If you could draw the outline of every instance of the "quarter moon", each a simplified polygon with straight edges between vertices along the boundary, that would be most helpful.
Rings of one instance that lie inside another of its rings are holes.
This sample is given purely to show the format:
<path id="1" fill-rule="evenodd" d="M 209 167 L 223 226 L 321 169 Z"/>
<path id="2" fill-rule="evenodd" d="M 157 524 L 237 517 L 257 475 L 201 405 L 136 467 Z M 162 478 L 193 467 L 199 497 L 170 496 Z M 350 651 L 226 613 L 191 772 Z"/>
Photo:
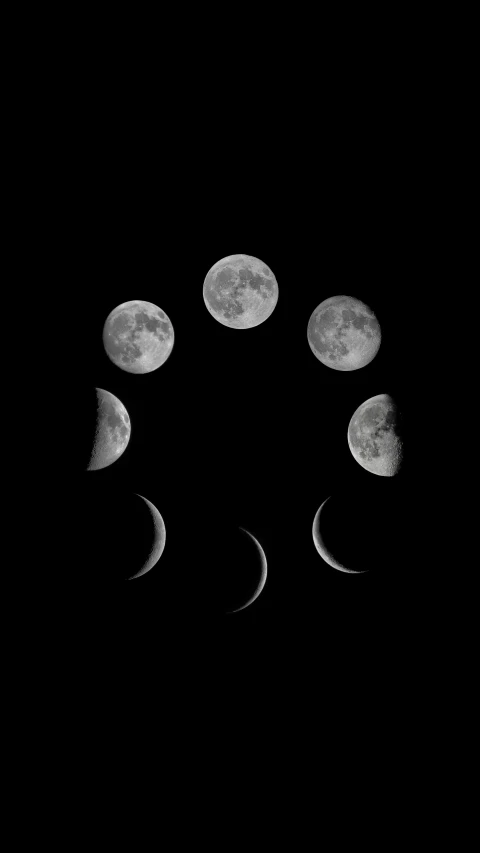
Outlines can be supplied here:
<path id="1" fill-rule="evenodd" d="M 112 393 L 100 388 L 96 388 L 97 410 L 96 416 L 95 433 L 91 445 L 90 459 L 86 469 L 90 471 L 107 467 L 119 458 L 127 447 L 131 432 L 131 422 L 127 410 L 120 400 Z"/>
<path id="2" fill-rule="evenodd" d="M 366 470 L 377 475 L 390 477 L 395 475 L 401 467 L 403 452 L 401 433 L 398 429 L 399 414 L 397 404 L 389 394 L 380 394 L 368 399 L 358 407 L 350 421 L 347 432 L 347 437 L 349 448 L 355 460 Z M 369 412 L 377 405 L 377 414 L 369 418 Z"/>
<path id="3" fill-rule="evenodd" d="M 162 517 L 157 508 L 145 497 L 137 493 L 138 497 L 145 501 L 151 513 L 154 526 L 154 533 L 151 550 L 143 567 L 135 574 L 126 579 L 135 579 L 146 574 L 156 565 L 162 554 L 165 546 L 166 536 L 165 525 Z"/>
<path id="4" fill-rule="evenodd" d="M 226 611 L 232 613 L 239 612 L 252 604 L 258 597 L 262 591 L 265 585 L 267 577 L 267 562 L 265 554 L 258 540 L 248 531 L 243 528 L 239 529 L 249 536 L 255 544 L 259 553 L 261 561 L 261 569 L 259 582 L 256 590 L 246 603 L 234 610 Z"/>
<path id="5" fill-rule="evenodd" d="M 330 495 L 322 504 L 319 508 L 315 516 L 312 527 L 313 540 L 317 551 L 324 561 L 333 568 L 344 573 L 352 573 L 356 574 L 363 573 L 368 570 L 361 570 L 359 571 L 347 568 L 337 561 L 326 547 L 320 532 L 319 520 L 320 518 L 321 512 L 325 505 L 330 499 Z"/>

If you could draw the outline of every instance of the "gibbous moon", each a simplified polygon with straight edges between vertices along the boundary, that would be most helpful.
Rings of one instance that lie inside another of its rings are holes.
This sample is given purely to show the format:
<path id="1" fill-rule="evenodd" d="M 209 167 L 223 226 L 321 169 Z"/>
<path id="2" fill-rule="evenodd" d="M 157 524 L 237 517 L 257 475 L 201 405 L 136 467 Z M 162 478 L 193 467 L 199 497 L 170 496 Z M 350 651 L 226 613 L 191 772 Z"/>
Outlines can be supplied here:
<path id="1" fill-rule="evenodd" d="M 95 433 L 87 470 L 97 470 L 108 466 L 118 459 L 126 448 L 130 438 L 131 428 L 130 418 L 125 407 L 116 396 L 105 390 L 96 388 L 97 412 Z"/>
<path id="2" fill-rule="evenodd" d="M 240 329 L 252 328 L 261 324 L 272 314 L 278 299 L 278 286 L 273 272 L 261 261 L 251 256 L 239 254 L 222 259 L 211 268 L 204 281 L 203 294 L 206 307 L 212 316 L 222 324 L 231 328 Z"/>
<path id="3" fill-rule="evenodd" d="M 348 442 L 352 454 L 358 463 L 367 471 L 382 476 L 394 476 L 400 468 L 403 454 L 402 442 L 398 426 L 399 416 L 397 405 L 388 394 L 381 394 L 368 399 L 356 411 L 350 421 L 347 434 Z"/>
<path id="4" fill-rule="evenodd" d="M 321 528 L 321 518 L 322 510 L 330 499 L 330 496 L 322 503 L 317 512 L 314 519 L 312 529 L 313 540 L 317 551 L 324 561 L 334 569 L 347 573 L 363 573 L 367 570 L 353 570 L 341 564 L 327 548 L 325 544 Z"/>
<path id="5" fill-rule="evenodd" d="M 267 577 L 267 562 L 265 554 L 258 540 L 248 531 L 243 528 L 240 528 L 253 542 L 257 548 L 260 559 L 260 563 L 258 575 L 258 584 L 256 590 L 250 596 L 246 602 L 240 606 L 226 612 L 233 613 L 243 610 L 253 603 L 258 597 L 262 591 L 265 585 Z"/>
<path id="6" fill-rule="evenodd" d="M 154 567 L 160 558 L 165 547 L 166 535 L 165 527 L 163 519 L 157 508 L 146 498 L 138 494 L 136 495 L 146 503 L 150 511 L 152 519 L 152 537 L 151 550 L 147 558 L 144 566 L 135 574 L 126 579 L 135 579 L 144 575 Z"/>

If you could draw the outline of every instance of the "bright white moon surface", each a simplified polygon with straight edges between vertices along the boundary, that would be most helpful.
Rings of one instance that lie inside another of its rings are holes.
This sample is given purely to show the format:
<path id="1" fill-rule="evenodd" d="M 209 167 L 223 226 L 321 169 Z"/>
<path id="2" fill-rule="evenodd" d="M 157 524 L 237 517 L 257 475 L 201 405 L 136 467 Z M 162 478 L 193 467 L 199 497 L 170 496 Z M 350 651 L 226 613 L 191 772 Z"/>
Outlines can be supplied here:
<path id="1" fill-rule="evenodd" d="M 381 340 L 380 326 L 372 311 L 363 302 L 348 296 L 336 296 L 323 301 L 311 315 L 307 329 L 307 336 L 310 347 L 315 356 L 324 364 L 337 370 L 348 371 L 359 369 L 372 361 L 378 351 Z"/>
<path id="2" fill-rule="evenodd" d="M 402 456 L 402 441 L 397 429 L 398 413 L 396 404 L 388 394 L 381 394 L 373 397 L 364 402 L 356 411 L 352 417 L 348 429 L 348 443 L 353 456 L 366 471 L 382 476 L 392 476 L 396 474 L 401 466 Z"/>
<path id="3" fill-rule="evenodd" d="M 97 388 L 96 392 L 97 398 L 97 407 L 96 430 L 90 461 L 88 465 L 88 470 L 97 470 L 108 466 L 118 459 L 127 447 L 131 432 L 131 422 L 126 408 L 116 396 L 106 390 Z"/>
<path id="4" fill-rule="evenodd" d="M 157 306 L 152 303 L 143 301 L 130 301 L 120 305 L 111 312 L 105 323 L 103 335 L 105 349 L 112 362 L 124 370 L 133 373 L 147 373 L 155 370 L 165 363 L 172 350 L 174 342 L 174 330 L 168 316 Z"/>
<path id="5" fill-rule="evenodd" d="M 252 328 L 261 324 L 272 314 L 278 299 L 278 286 L 275 276 L 269 267 L 261 261 L 251 256 L 239 254 L 227 257 L 218 262 L 211 268 L 204 281 L 203 294 L 206 306 L 211 315 L 222 324 L 231 328 L 240 329 Z"/>

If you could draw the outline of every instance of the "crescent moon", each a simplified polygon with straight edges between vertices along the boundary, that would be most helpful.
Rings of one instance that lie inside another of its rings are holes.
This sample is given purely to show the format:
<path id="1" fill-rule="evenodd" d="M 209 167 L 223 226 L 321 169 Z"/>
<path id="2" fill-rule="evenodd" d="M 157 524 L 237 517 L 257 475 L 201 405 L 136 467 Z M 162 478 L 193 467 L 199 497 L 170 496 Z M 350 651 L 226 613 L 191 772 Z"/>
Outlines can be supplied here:
<path id="1" fill-rule="evenodd" d="M 143 567 L 135 574 L 128 578 L 128 580 L 135 579 L 146 574 L 153 568 L 160 558 L 165 547 L 166 533 L 164 522 L 162 517 L 157 508 L 145 497 L 136 493 L 147 505 L 151 513 L 155 529 L 155 534 L 152 545 L 151 551 Z"/>
<path id="2" fill-rule="evenodd" d="M 260 555 L 262 566 L 260 580 L 256 590 L 247 602 L 240 607 L 227 612 L 231 613 L 235 613 L 240 611 L 251 605 L 258 597 L 262 591 L 265 585 L 267 577 L 267 563 L 266 556 L 258 540 L 248 531 L 243 528 L 239 528 L 252 539 L 258 549 Z"/>
<path id="3" fill-rule="evenodd" d="M 334 558 L 332 554 L 328 551 L 322 538 L 319 529 L 318 520 L 323 508 L 331 496 L 329 496 L 318 509 L 313 522 L 312 529 L 313 540 L 317 551 L 324 561 L 333 568 L 344 573 L 363 573 L 368 570 L 354 570 L 347 568 Z"/>

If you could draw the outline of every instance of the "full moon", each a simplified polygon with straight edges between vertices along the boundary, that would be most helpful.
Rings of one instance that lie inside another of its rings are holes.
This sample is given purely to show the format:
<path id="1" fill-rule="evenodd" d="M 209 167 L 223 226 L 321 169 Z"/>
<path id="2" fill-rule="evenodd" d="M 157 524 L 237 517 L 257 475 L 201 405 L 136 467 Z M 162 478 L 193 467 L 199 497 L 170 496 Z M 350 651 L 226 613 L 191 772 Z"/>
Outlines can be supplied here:
<path id="1" fill-rule="evenodd" d="M 211 315 L 222 324 L 234 329 L 245 329 L 260 325 L 272 314 L 278 299 L 278 287 L 274 274 L 262 261 L 247 255 L 234 255 L 223 259 L 215 264 L 206 276 L 203 289 L 204 302 Z"/>
<path id="2" fill-rule="evenodd" d="M 358 463 L 369 472 L 382 476 L 392 476 L 396 474 L 401 466 L 403 450 L 401 438 L 398 427 L 398 409 L 395 403 L 389 395 L 383 394 L 372 397 L 364 402 L 356 411 L 350 421 L 348 429 L 348 441 L 351 452 Z"/>
<path id="3" fill-rule="evenodd" d="M 174 342 L 174 329 L 168 317 L 159 307 L 149 302 L 141 301 L 130 301 L 120 305 L 111 312 L 105 323 L 103 335 L 105 349 L 112 362 L 124 370 L 133 373 L 149 373 L 164 364 L 171 352 Z"/>
<path id="4" fill-rule="evenodd" d="M 323 301 L 311 315 L 307 329 L 307 336 L 310 347 L 315 356 L 324 364 L 337 370 L 349 371 L 358 369 L 370 363 L 379 349 L 381 338 L 380 326 L 372 311 L 363 303 L 356 299 L 346 296 L 336 296 Z"/>
<path id="5" fill-rule="evenodd" d="M 333 568 L 346 573 L 363 573 L 364 570 L 356 570 L 348 568 L 338 561 L 328 548 L 326 546 L 322 532 L 322 528 L 321 517 L 322 511 L 330 498 L 327 498 L 318 509 L 313 522 L 312 530 L 313 540 L 317 551 L 324 561 Z"/>
<path id="6" fill-rule="evenodd" d="M 105 390 L 96 388 L 97 410 L 96 427 L 90 459 L 86 470 L 97 470 L 108 466 L 121 456 L 127 446 L 130 437 L 131 429 L 130 419 L 126 409 L 117 397 Z"/>

